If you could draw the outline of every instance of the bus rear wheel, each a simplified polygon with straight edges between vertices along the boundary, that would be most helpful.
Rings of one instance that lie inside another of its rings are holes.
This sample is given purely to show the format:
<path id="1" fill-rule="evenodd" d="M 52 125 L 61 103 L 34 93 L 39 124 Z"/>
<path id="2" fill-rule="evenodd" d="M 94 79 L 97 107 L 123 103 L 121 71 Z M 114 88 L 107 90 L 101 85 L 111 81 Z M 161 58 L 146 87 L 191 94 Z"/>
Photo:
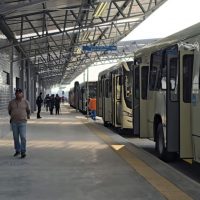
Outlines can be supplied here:
<path id="1" fill-rule="evenodd" d="M 162 160 L 167 161 L 165 162 L 170 162 L 176 160 L 177 158 L 177 153 L 173 152 L 168 152 L 166 147 L 165 142 L 163 127 L 161 123 L 159 123 L 157 129 L 157 131 L 156 136 L 157 134 L 156 141 L 156 150 L 158 154 L 158 157 Z"/>

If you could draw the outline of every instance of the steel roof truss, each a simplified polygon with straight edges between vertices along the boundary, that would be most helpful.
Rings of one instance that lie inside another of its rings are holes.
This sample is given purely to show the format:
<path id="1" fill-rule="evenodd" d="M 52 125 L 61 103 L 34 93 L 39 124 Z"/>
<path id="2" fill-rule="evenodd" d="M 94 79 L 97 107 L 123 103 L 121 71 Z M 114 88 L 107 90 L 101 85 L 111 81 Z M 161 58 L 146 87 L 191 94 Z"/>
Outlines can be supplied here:
<path id="1" fill-rule="evenodd" d="M 146 12 L 144 8 L 140 2 L 140 0 L 135 0 L 141 9 L 144 14 Z"/>
<path id="2" fill-rule="evenodd" d="M 19 4 L 10 6 L 6 5 L 5 6 L 1 6 L 0 11 L 0 15 L 4 14 L 5 15 L 10 13 L 16 10 L 27 6 L 39 4 L 43 2 L 45 2 L 48 0 L 33 0 L 35 1 L 29 0 L 29 3 L 19 2 Z"/>
<path id="3" fill-rule="evenodd" d="M 121 14 L 125 19 L 126 16 L 124 14 L 122 9 L 118 6 L 116 2 L 113 1 L 112 3 L 114 4 L 118 11 L 119 12 L 115 15 L 118 16 Z"/>
<path id="4" fill-rule="evenodd" d="M 23 29 L 24 19 L 25 18 L 21 17 L 21 24 L 20 37 L 20 41 L 22 41 L 23 35 Z"/>
<path id="5" fill-rule="evenodd" d="M 119 30 L 117 26 L 113 23 L 112 24 L 115 28 L 121 37 L 122 34 Z"/>
<path id="6" fill-rule="evenodd" d="M 64 42 L 64 35 L 65 31 L 64 31 L 66 27 L 67 15 L 68 11 L 66 11 L 65 14 L 64 24 L 64 28 L 62 34 L 61 45 L 59 57 L 60 57 L 59 64 L 61 62 L 62 52 L 64 45 L 63 40 Z M 71 41 L 71 38 L 70 39 Z"/>
<path id="7" fill-rule="evenodd" d="M 40 37 L 39 33 L 38 32 L 35 28 L 31 22 L 28 18 L 29 17 L 25 16 L 26 21 L 27 21 L 36 34 Z"/>
<path id="8" fill-rule="evenodd" d="M 47 12 L 48 15 L 52 21 L 59 31 L 59 32 L 63 32 L 57 23 L 51 15 L 50 12 Z"/>

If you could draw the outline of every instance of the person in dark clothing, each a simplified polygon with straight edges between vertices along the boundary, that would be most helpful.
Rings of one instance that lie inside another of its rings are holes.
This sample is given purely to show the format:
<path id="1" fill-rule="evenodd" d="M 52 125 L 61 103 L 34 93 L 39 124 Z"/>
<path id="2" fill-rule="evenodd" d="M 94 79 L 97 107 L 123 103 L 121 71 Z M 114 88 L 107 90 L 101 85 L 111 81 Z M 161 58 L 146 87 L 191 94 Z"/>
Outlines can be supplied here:
<path id="1" fill-rule="evenodd" d="M 52 94 L 50 98 L 49 111 L 50 109 L 50 115 L 53 115 L 53 110 L 55 105 L 55 101 L 54 94 Z"/>
<path id="2" fill-rule="evenodd" d="M 46 111 L 48 111 L 48 110 L 50 106 L 50 102 L 51 98 L 50 98 L 49 94 L 47 94 L 44 100 L 45 102 Z"/>
<path id="3" fill-rule="evenodd" d="M 38 108 L 37 117 L 38 119 L 42 117 L 40 115 L 41 109 L 41 108 L 43 101 L 42 96 L 42 92 L 40 92 L 40 94 L 37 98 L 36 103 Z"/>
<path id="4" fill-rule="evenodd" d="M 61 100 L 58 94 L 56 94 L 55 101 L 56 115 L 58 114 L 59 115 L 60 106 L 60 102 Z"/>

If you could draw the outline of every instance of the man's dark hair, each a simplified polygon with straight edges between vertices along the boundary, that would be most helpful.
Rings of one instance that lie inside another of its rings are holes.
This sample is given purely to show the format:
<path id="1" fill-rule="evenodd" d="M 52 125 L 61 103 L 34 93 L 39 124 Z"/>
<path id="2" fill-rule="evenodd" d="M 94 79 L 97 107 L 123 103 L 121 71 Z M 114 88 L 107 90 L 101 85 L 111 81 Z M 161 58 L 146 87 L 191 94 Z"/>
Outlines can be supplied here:
<path id="1" fill-rule="evenodd" d="M 16 88 L 15 93 L 22 93 L 22 89 L 18 88 Z"/>

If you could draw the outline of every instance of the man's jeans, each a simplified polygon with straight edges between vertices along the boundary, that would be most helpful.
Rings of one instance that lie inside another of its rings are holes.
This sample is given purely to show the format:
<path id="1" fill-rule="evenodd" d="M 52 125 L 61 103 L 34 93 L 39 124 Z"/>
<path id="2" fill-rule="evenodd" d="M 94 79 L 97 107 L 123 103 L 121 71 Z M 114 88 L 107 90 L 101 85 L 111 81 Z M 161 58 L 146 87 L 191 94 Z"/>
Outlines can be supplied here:
<path id="1" fill-rule="evenodd" d="M 17 123 L 13 122 L 12 124 L 13 136 L 14 141 L 14 145 L 16 152 L 18 152 L 25 153 L 26 151 L 26 123 Z M 20 142 L 21 139 L 21 144 Z M 20 137 L 20 141 L 19 139 Z"/>

